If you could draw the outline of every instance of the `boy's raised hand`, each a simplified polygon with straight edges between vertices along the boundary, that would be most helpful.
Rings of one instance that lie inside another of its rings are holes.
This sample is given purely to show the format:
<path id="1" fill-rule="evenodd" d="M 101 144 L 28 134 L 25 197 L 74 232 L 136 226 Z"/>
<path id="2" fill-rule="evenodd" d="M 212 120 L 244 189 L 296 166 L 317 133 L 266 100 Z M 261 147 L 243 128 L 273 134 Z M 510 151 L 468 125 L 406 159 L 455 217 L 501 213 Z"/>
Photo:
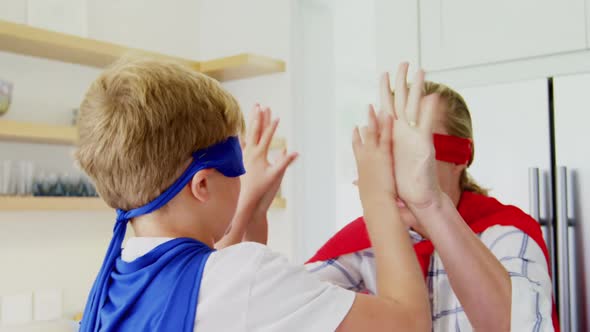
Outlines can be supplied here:
<path id="1" fill-rule="evenodd" d="M 267 218 L 267 213 L 279 188 L 286 170 L 297 157 L 297 153 L 287 153 L 285 149 L 273 165 L 268 160 L 268 153 L 274 134 L 279 123 L 278 119 L 272 119 L 272 114 L 269 108 L 262 109 L 257 103 L 252 111 L 250 117 L 246 134 L 240 140 L 242 146 L 244 163 L 246 174 L 241 177 L 241 189 L 238 206 L 230 227 L 223 238 L 214 245 L 218 250 L 246 240 L 266 244 L 268 231 Z"/>
<path id="2" fill-rule="evenodd" d="M 354 128 L 352 142 L 358 173 L 358 186 L 362 204 L 366 214 L 367 213 L 381 204 L 394 204 L 394 200 L 396 196 L 396 188 L 394 180 L 393 165 L 392 142 L 392 115 L 381 112 L 378 118 L 372 106 L 370 105 L 368 115 L 368 126 L 361 128 L 362 136 L 358 128 Z"/>
<path id="3" fill-rule="evenodd" d="M 392 94 L 388 73 L 384 74 L 381 79 L 380 90 L 381 107 L 387 112 L 394 115 L 393 130 L 393 153 L 396 184 L 399 196 L 410 209 L 421 209 L 439 201 L 441 193 L 438 183 L 435 162 L 435 154 L 432 135 L 433 122 L 435 109 L 438 99 L 438 95 L 423 96 L 424 74 L 423 70 L 418 71 L 410 89 L 408 91 L 407 80 L 408 63 L 401 63 L 396 76 L 395 93 L 395 98 Z"/>
<path id="4" fill-rule="evenodd" d="M 268 160 L 268 153 L 277 127 L 279 123 L 279 119 L 272 119 L 272 111 L 268 108 L 262 109 L 258 104 L 252 109 L 246 134 L 242 140 L 244 162 L 246 173 L 242 178 L 242 187 L 240 197 L 244 204 L 256 204 L 256 213 L 266 213 L 270 206 L 279 188 L 286 170 L 295 160 L 299 154 L 295 153 L 288 153 L 285 149 L 273 165 Z"/>

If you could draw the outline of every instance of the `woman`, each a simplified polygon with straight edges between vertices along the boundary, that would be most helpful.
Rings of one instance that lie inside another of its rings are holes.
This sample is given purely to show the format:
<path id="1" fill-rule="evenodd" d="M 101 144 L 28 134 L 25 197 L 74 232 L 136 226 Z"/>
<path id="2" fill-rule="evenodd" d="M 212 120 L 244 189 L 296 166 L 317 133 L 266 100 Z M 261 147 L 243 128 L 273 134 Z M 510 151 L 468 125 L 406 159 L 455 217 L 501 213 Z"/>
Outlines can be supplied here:
<path id="1" fill-rule="evenodd" d="M 473 161 L 472 127 L 469 111 L 465 102 L 459 94 L 446 86 L 425 81 L 425 95 L 439 96 L 434 114 L 408 115 L 394 113 L 406 105 L 408 90 L 406 83 L 408 64 L 402 64 L 398 71 L 395 94 L 391 96 L 388 75 L 381 82 L 381 106 L 398 117 L 394 129 L 394 151 L 395 177 L 412 176 L 413 185 L 405 188 L 398 187 L 398 203 L 404 223 L 411 228 L 410 233 L 429 288 L 434 331 L 548 331 L 559 330 L 552 299 L 547 251 L 539 225 L 530 217 L 516 207 L 501 205 L 467 175 L 467 168 Z M 343 287 L 369 293 L 376 293 L 374 255 L 362 217 L 352 222 L 333 237 L 308 261 L 307 269 L 322 279 L 331 281 Z M 409 147 L 397 143 L 409 133 L 407 128 L 413 128 L 433 116 L 431 131 L 433 135 L 413 137 L 416 159 L 410 160 L 395 157 Z M 399 174 L 399 170 L 408 168 L 412 162 L 414 174 Z M 417 75 L 416 83 L 421 83 L 423 76 Z M 406 120 L 409 126 L 398 128 Z M 435 154 L 431 153 L 434 145 Z"/>

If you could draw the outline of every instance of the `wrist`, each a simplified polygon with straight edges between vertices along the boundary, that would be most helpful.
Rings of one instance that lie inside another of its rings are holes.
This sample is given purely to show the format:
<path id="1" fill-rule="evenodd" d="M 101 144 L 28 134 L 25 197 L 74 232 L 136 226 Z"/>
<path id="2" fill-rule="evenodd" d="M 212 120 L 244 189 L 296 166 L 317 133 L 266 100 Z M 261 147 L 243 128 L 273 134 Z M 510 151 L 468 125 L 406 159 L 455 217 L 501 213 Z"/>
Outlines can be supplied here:
<path id="1" fill-rule="evenodd" d="M 362 206 L 364 210 L 374 209 L 377 208 L 381 208 L 385 206 L 391 206 L 395 205 L 394 195 L 386 192 L 382 192 L 378 193 L 373 193 L 370 195 L 365 195 L 361 194 L 360 197 Z"/>
<path id="2" fill-rule="evenodd" d="M 442 191 L 438 189 L 431 194 L 431 198 L 423 203 L 417 204 L 410 204 L 406 202 L 407 206 L 412 212 L 416 216 L 420 215 L 436 213 L 440 211 L 446 203 L 446 200 L 448 200 L 448 196 Z"/>
<path id="3" fill-rule="evenodd" d="M 252 214 L 251 215 L 251 224 L 255 224 L 266 223 L 267 219 L 267 209 L 256 208 Z"/>
<path id="4" fill-rule="evenodd" d="M 443 221 L 448 219 L 446 216 L 451 209 L 456 209 L 455 205 L 445 192 L 440 191 L 434 195 L 432 200 L 427 204 L 420 206 L 408 206 L 420 224 L 428 234 L 432 232 L 432 227 L 435 226 Z"/>
<path id="5" fill-rule="evenodd" d="M 245 188 L 244 189 L 245 185 L 242 185 L 242 189 L 243 188 L 240 192 L 238 203 L 238 208 L 255 208 L 260 200 L 262 199 L 262 195 L 255 190 L 250 190 L 253 188 Z M 252 186 L 247 186 L 250 187 Z"/>
<path id="6" fill-rule="evenodd" d="M 366 200 L 362 202 L 363 210 L 363 215 L 368 229 L 373 229 L 378 231 L 382 231 L 383 227 L 390 227 L 388 225 L 402 224 L 399 214 L 399 210 L 394 201 L 383 198 L 377 198 L 373 200 Z"/>
<path id="7" fill-rule="evenodd" d="M 257 212 L 256 206 L 257 207 L 256 203 L 251 200 L 244 199 L 239 199 L 234 216 L 233 220 L 247 224 L 256 214 Z"/>

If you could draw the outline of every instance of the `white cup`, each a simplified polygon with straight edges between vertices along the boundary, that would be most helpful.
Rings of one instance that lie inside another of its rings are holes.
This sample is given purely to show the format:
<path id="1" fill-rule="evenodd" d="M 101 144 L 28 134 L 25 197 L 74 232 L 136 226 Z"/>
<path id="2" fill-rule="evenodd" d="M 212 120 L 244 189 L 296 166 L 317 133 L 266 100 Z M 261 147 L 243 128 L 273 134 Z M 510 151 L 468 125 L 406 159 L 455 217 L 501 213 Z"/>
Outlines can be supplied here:
<path id="1" fill-rule="evenodd" d="M 16 176 L 15 178 L 16 182 L 16 194 L 21 196 L 25 196 L 32 195 L 34 168 L 33 163 L 29 161 L 20 161 L 17 163 Z"/>
<path id="2" fill-rule="evenodd" d="M 15 192 L 14 187 L 13 168 L 13 164 L 11 160 L 4 160 L 0 162 L 0 195 L 14 195 Z"/>

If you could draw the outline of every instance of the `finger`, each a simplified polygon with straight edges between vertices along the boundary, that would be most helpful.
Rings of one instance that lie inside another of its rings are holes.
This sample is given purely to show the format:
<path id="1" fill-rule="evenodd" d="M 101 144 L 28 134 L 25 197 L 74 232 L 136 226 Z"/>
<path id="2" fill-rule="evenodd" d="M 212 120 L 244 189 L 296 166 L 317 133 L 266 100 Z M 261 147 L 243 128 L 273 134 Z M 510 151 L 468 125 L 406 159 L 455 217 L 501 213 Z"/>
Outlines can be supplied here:
<path id="1" fill-rule="evenodd" d="M 418 115 L 420 107 L 421 100 L 423 95 L 424 77 L 424 71 L 420 69 L 416 74 L 410 90 L 406 106 L 406 121 L 411 124 L 417 124 L 418 120 Z"/>
<path id="2" fill-rule="evenodd" d="M 260 140 L 259 144 L 262 148 L 264 153 L 267 154 L 269 149 L 272 142 L 272 138 L 273 138 L 279 123 L 279 119 L 276 119 L 272 121 L 270 125 L 266 127 L 264 131 Z"/>
<path id="3" fill-rule="evenodd" d="M 354 179 L 356 180 L 353 180 L 352 184 L 355 186 L 358 186 L 358 179 Z"/>
<path id="4" fill-rule="evenodd" d="M 360 137 L 363 145 L 366 144 L 367 137 L 367 133 L 368 129 L 367 126 L 364 126 L 360 128 Z"/>
<path id="5" fill-rule="evenodd" d="M 391 114 L 381 109 L 377 114 L 377 119 L 379 124 L 379 128 L 381 128 L 381 124 L 385 118 L 387 114 Z M 371 105 L 373 108 L 374 110 L 374 106 Z"/>
<path id="6" fill-rule="evenodd" d="M 254 146 L 257 145 L 260 137 L 261 125 L 261 116 L 260 107 L 258 103 L 257 103 L 252 110 L 250 116 L 246 139 L 245 144 L 246 146 L 250 145 Z"/>
<path id="7" fill-rule="evenodd" d="M 419 127 L 420 131 L 428 135 L 432 134 L 434 126 L 435 113 L 439 102 L 439 94 L 432 94 L 427 96 L 423 100 L 421 104 L 420 116 L 420 120 Z"/>
<path id="8" fill-rule="evenodd" d="M 289 154 L 286 158 L 282 158 L 280 162 L 275 163 L 276 167 L 272 176 L 272 180 L 273 184 L 270 190 L 275 191 L 280 187 L 282 181 L 288 167 L 297 159 L 298 155 L 297 153 Z"/>
<path id="9" fill-rule="evenodd" d="M 368 124 L 366 132 L 366 136 L 364 138 L 366 143 L 375 145 L 376 144 L 378 139 L 379 129 L 377 118 L 375 111 L 372 105 L 369 105 L 368 120 Z"/>
<path id="10" fill-rule="evenodd" d="M 353 151 L 357 165 L 359 160 L 360 151 L 363 145 L 359 129 L 356 125 L 353 130 L 352 139 L 352 145 Z"/>
<path id="11" fill-rule="evenodd" d="M 379 146 L 386 151 L 390 152 L 392 144 L 392 128 L 393 122 L 392 115 L 387 114 L 381 119 L 380 128 L 381 128 L 380 133 L 380 139 Z"/>
<path id="12" fill-rule="evenodd" d="M 268 107 L 264 107 L 263 110 L 263 127 L 261 127 L 266 129 L 271 123 L 272 116 L 272 112 L 270 108 Z"/>
<path id="13" fill-rule="evenodd" d="M 388 72 L 382 74 L 380 84 L 380 109 L 388 113 L 395 114 L 395 109 L 393 96 L 390 84 L 390 77 Z"/>
<path id="14" fill-rule="evenodd" d="M 382 110 L 378 112 L 376 110 L 374 105 L 373 104 L 369 104 L 369 110 L 373 112 L 374 115 L 375 113 L 375 124 L 376 142 L 378 142 L 380 136 L 381 128 L 381 124 L 380 126 L 383 117 L 387 114 L 386 112 Z"/>
<path id="15" fill-rule="evenodd" d="M 298 153 L 294 152 L 293 153 L 287 154 L 286 154 L 278 159 L 273 166 L 274 167 L 277 174 L 284 174 L 284 173 L 289 166 L 299 157 Z"/>
<path id="16" fill-rule="evenodd" d="M 405 116 L 404 109 L 405 111 L 408 96 L 407 81 L 407 76 L 409 64 L 407 62 L 403 62 L 398 66 L 398 70 L 396 74 L 395 93 L 394 99 L 395 111 L 396 119 L 403 119 L 405 122 Z"/>
<path id="17" fill-rule="evenodd" d="M 241 150 L 243 151 L 246 147 L 246 138 L 242 136 L 239 137 L 239 142 Z"/>
<path id="18" fill-rule="evenodd" d="M 250 112 L 248 116 L 248 124 L 247 128 L 248 130 L 251 129 L 251 125 L 252 125 L 255 119 L 256 114 L 259 108 L 259 103 L 255 103 Z"/>
<path id="19" fill-rule="evenodd" d="M 383 110 L 382 110 L 377 114 L 378 132 L 378 140 L 382 139 L 381 138 L 381 134 L 383 130 L 382 124 L 383 125 L 386 118 L 389 113 L 388 113 Z M 374 110 L 374 107 L 373 108 Z"/>

